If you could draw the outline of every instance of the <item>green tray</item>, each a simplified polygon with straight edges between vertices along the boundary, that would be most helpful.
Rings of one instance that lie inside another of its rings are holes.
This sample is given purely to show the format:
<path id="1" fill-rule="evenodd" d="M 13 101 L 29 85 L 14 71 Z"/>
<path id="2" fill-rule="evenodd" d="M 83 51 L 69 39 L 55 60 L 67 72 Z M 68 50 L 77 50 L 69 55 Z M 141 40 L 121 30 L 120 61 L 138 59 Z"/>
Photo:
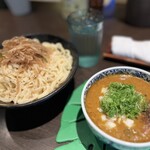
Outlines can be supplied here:
<path id="1" fill-rule="evenodd" d="M 81 107 L 80 99 L 82 90 L 85 83 L 84 83 L 75 89 L 70 98 L 62 114 L 61 123 L 60 128 L 57 135 L 56 140 L 57 143 L 60 143 L 60 146 L 54 149 L 57 150 L 100 150 L 115 150 L 115 149 L 108 145 L 107 145 L 100 141 L 93 135 L 88 126 L 82 112 Z"/>

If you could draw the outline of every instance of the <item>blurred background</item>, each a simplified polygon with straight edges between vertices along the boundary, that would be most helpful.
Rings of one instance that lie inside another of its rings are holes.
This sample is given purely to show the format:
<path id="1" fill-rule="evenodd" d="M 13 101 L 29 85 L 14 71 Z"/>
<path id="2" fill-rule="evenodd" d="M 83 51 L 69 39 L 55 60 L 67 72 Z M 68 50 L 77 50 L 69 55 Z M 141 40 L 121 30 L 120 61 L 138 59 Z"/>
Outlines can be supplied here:
<path id="1" fill-rule="evenodd" d="M 123 20 L 133 25 L 142 26 L 150 26 L 150 1 L 148 0 L 99 0 L 103 2 L 103 12 L 105 16 L 105 18 L 110 17 L 115 17 L 119 19 Z M 23 2 L 28 1 L 30 4 L 33 12 L 34 11 L 38 8 L 49 9 L 56 12 L 61 13 L 61 14 L 65 19 L 69 13 L 77 9 L 85 9 L 89 6 L 88 5 L 89 0 L 81 0 L 83 1 L 77 0 L 0 0 L 0 9 L 10 9 L 10 6 L 8 6 L 8 3 L 13 3 L 14 6 L 15 2 L 17 3 L 15 4 L 20 3 L 18 5 L 21 6 L 21 1 Z M 17 6 L 16 4 L 15 9 L 18 10 Z M 94 1 L 96 0 L 92 0 Z"/>
<path id="2" fill-rule="evenodd" d="M 88 0 L 81 0 L 83 1 L 77 0 L 30 0 L 31 5 L 32 7 L 32 11 L 34 11 L 38 8 L 47 9 L 51 9 L 51 10 L 61 14 L 62 16 L 66 18 L 67 15 L 71 12 L 77 9 L 86 9 L 88 4 Z M 126 12 L 126 8 L 127 0 L 103 0 L 103 9 L 105 13 L 106 17 L 114 16 L 120 19 L 124 19 L 125 17 Z M 6 6 L 6 4 L 5 0 L 0 0 L 0 9 L 9 9 L 7 4 Z M 13 3 L 14 0 L 9 0 Z"/>
<path id="3" fill-rule="evenodd" d="M 105 19 L 112 17 L 114 17 L 126 22 L 132 25 L 144 27 L 150 26 L 150 1 L 148 0 L 100 0 L 103 4 L 103 14 L 104 12 Z M 77 0 L 0 0 L 0 9 L 10 9 L 10 10 L 13 14 L 18 16 L 27 14 L 27 12 L 31 12 L 36 10 L 36 9 L 40 7 L 40 9 L 49 9 L 58 13 L 60 13 L 65 19 L 68 15 L 68 14 L 76 10 L 77 9 L 87 9 L 89 4 L 89 0 L 81 0 L 83 1 Z M 27 8 L 29 10 L 25 10 L 25 6 L 29 8 Z M 22 8 L 20 7 L 22 2 Z M 15 7 L 15 8 L 12 9 L 12 7 Z M 13 12 L 13 9 L 14 9 L 15 12 Z M 27 2 L 28 2 L 28 6 L 27 6 Z M 21 12 L 21 11 L 25 11 L 25 12 Z M 95 1 L 97 0 L 92 0 Z"/>

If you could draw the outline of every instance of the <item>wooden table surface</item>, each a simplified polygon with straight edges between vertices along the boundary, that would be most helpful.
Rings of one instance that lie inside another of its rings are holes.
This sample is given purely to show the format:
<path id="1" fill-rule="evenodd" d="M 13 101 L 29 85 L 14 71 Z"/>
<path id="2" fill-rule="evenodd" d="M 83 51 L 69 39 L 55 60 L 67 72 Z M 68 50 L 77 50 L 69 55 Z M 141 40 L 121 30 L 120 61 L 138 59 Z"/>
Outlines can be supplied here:
<path id="1" fill-rule="evenodd" d="M 23 110 L 6 110 L 6 121 L 9 131 L 9 132 L 3 133 L 6 137 L 0 135 L 0 150 L 34 150 L 32 149 L 39 150 L 52 150 L 59 145 L 55 141 L 60 125 L 61 114 L 63 108 L 52 116 L 53 117 L 48 117 L 49 113 L 49 109 L 53 109 L 43 104 L 42 107 L 38 109 L 40 106 L 32 108 L 26 108 Z M 33 33 L 46 33 L 54 35 L 59 36 L 69 41 L 69 36 L 65 19 L 62 18 L 60 14 L 47 9 L 45 10 L 41 9 L 37 9 L 33 10 L 31 14 L 24 16 L 18 17 L 12 15 L 9 11 L 5 9 L 0 9 L 0 43 L 4 40 L 12 37 L 18 35 Z M 103 39 L 100 59 L 98 64 L 94 67 L 86 69 L 87 68 L 78 68 L 73 80 L 73 88 L 76 88 L 92 75 L 97 72 L 105 68 L 113 66 L 124 65 L 128 65 L 125 63 L 121 63 L 113 61 L 103 59 L 102 54 L 109 46 L 112 35 L 124 35 L 133 37 L 134 39 L 141 40 L 150 39 L 150 28 L 140 28 L 129 25 L 120 20 L 114 19 L 104 19 L 104 34 Z M 150 68 L 143 68 L 147 70 L 150 70 Z M 48 111 L 44 111 L 45 108 Z M 1 111 L 0 118 L 2 115 Z M 140 66 L 136 66 L 140 68 Z"/>

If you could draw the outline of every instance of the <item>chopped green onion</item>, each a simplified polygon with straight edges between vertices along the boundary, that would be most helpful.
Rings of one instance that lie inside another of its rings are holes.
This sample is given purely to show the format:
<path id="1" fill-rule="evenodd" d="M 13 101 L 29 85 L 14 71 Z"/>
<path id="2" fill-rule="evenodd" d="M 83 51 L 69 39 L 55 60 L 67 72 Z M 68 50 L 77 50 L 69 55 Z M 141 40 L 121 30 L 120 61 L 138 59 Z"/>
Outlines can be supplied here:
<path id="1" fill-rule="evenodd" d="M 146 103 L 146 98 L 140 93 L 136 91 L 134 86 L 133 85 L 125 84 L 117 82 L 113 82 L 108 86 L 108 90 L 107 91 L 100 102 L 100 106 L 104 113 L 110 117 L 118 117 L 125 116 L 128 118 L 132 119 L 136 118 L 139 114 L 147 109 L 148 105 L 147 101 Z"/>

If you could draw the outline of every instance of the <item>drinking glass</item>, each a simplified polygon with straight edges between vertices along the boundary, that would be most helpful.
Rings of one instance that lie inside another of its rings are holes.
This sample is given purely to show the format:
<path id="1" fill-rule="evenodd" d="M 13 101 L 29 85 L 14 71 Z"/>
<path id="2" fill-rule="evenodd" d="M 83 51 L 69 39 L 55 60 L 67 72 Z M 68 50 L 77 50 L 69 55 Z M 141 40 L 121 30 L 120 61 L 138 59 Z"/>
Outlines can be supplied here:
<path id="1" fill-rule="evenodd" d="M 87 68 L 87 67 L 91 67 L 96 65 L 97 64 L 99 60 L 101 44 L 102 40 L 103 30 L 103 16 L 101 12 L 97 10 L 93 9 L 89 9 L 91 10 L 78 10 L 70 14 L 67 19 L 68 25 L 71 41 L 73 43 L 77 50 L 79 55 L 79 66 Z"/>

